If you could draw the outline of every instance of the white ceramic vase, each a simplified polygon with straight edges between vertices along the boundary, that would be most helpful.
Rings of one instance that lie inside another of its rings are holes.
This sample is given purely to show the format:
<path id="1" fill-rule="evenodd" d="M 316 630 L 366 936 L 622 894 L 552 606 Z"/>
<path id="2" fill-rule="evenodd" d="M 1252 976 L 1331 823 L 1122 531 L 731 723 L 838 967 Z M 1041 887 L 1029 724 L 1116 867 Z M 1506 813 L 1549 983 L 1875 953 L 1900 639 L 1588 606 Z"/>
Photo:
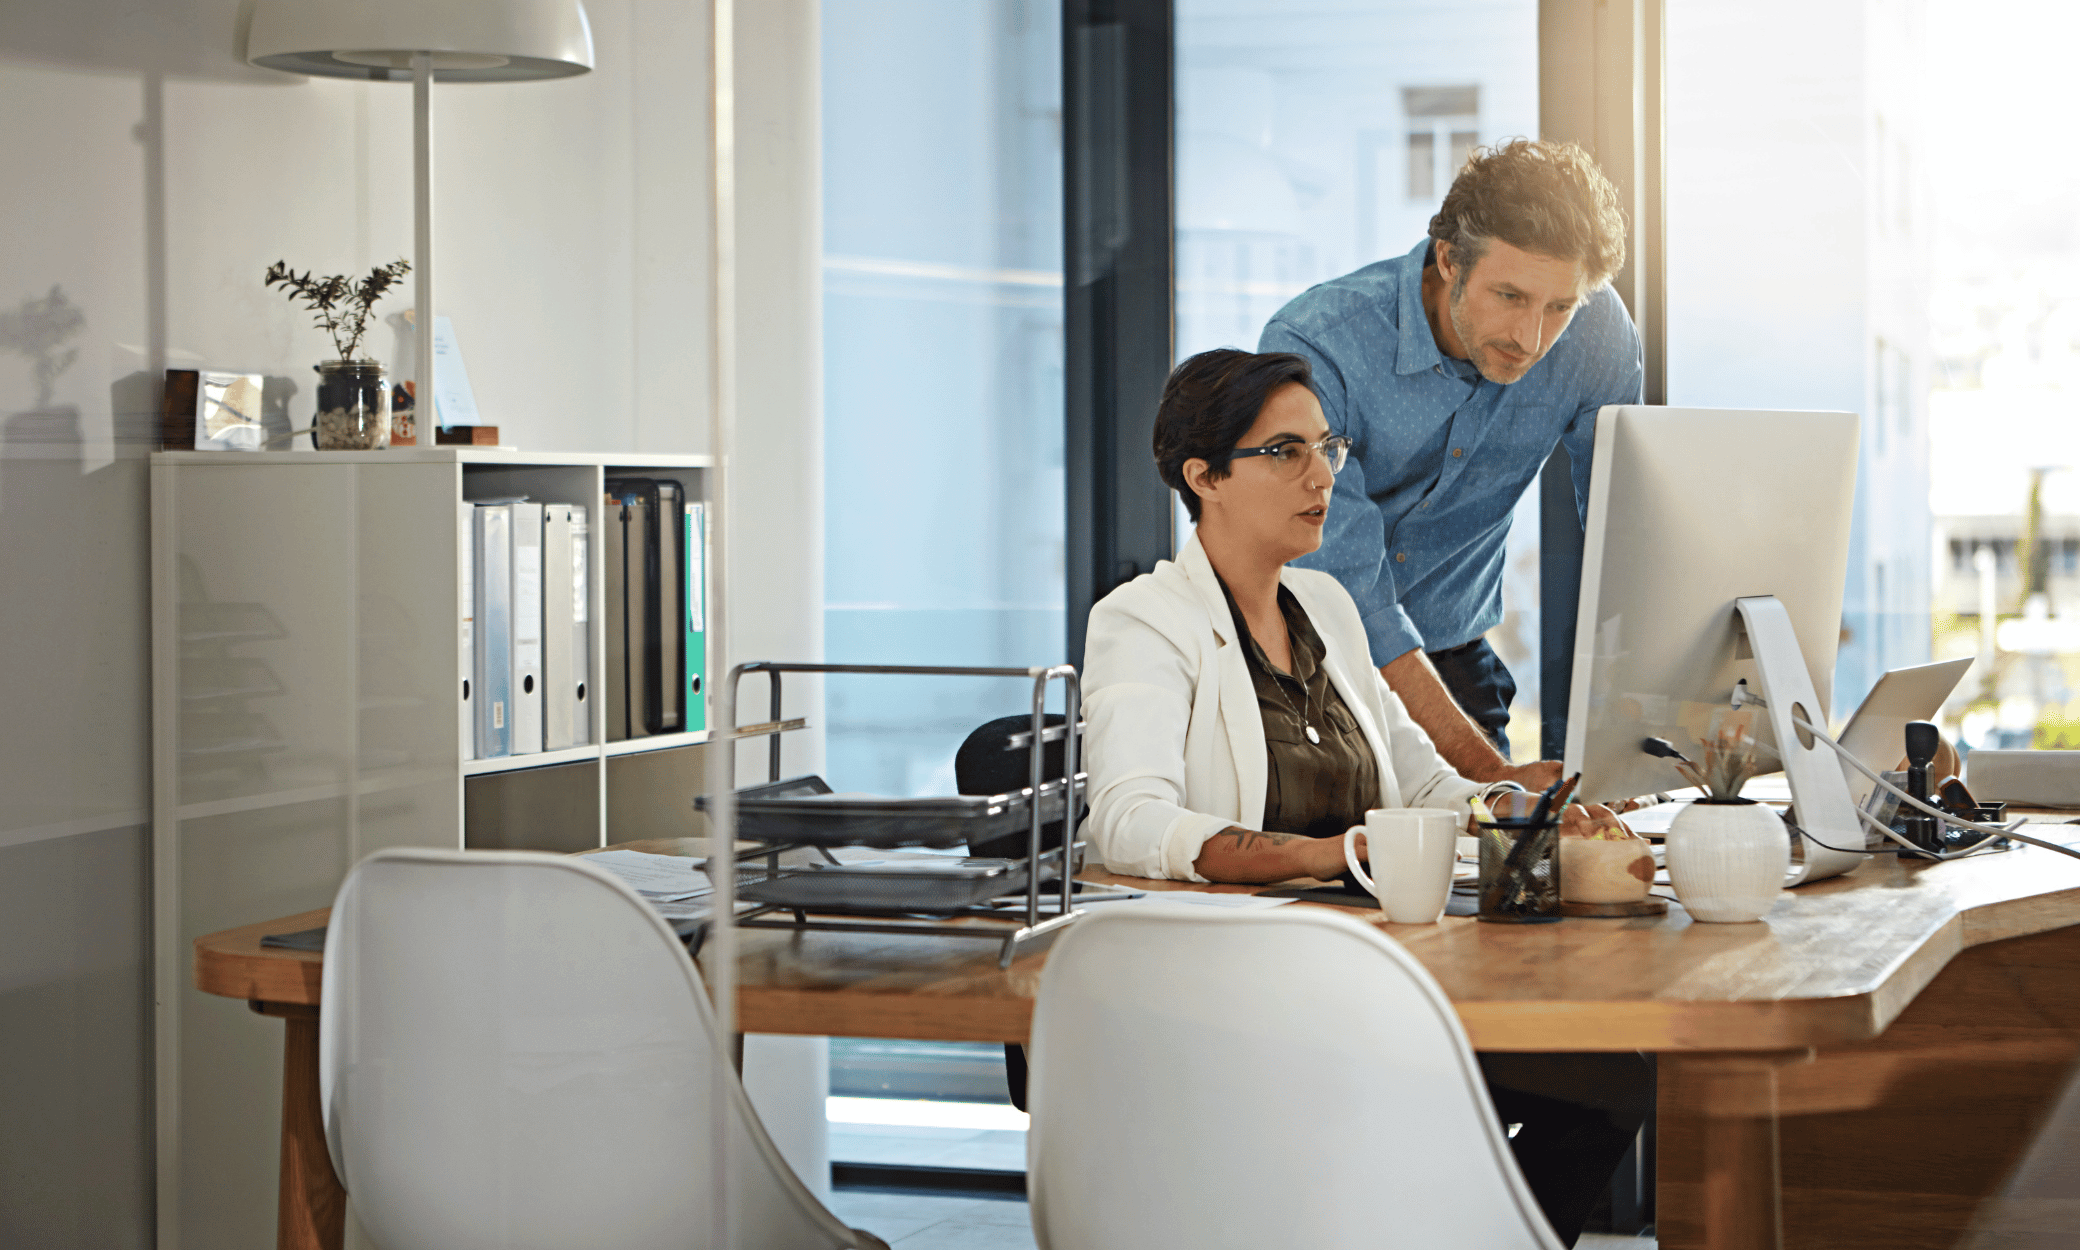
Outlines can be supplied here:
<path id="1" fill-rule="evenodd" d="M 1789 860 L 1789 840 L 1785 824 L 1773 809 L 1746 799 L 1703 799 L 1689 805 L 1672 821 L 1665 840 L 1667 870 L 1678 899 L 1695 921 L 1738 924 L 1758 920 L 1770 910 L 1783 888 Z"/>

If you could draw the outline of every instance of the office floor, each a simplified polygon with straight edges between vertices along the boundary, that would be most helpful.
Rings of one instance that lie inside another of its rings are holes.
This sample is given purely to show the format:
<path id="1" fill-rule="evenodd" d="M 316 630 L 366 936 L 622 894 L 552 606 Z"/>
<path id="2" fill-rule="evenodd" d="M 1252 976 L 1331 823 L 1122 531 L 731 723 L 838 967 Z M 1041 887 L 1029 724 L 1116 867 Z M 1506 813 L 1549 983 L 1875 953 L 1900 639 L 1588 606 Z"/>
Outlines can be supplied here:
<path id="1" fill-rule="evenodd" d="M 1023 1199 L 932 1195 L 878 1190 L 837 1190 L 831 1209 L 850 1226 L 862 1228 L 905 1250 L 1035 1250 L 1027 1203 Z M 1025 1132 L 1000 1129 L 851 1122 L 834 1118 L 829 1126 L 830 1158 L 850 1162 L 1022 1172 L 1025 1165 Z M 1579 1250 L 1654 1250 L 1654 1239 L 1590 1233 L 1577 1242 Z M 979 1111 L 955 1105 L 952 1111 Z M 854 1107 L 871 1107 L 880 1104 L 861 1102 Z M 832 1099 L 834 1108 L 848 1100 Z"/>
<path id="2" fill-rule="evenodd" d="M 926 1196 L 863 1190 L 839 1190 L 833 1197 L 830 1208 L 844 1223 L 873 1233 L 900 1250 L 1035 1250 L 1027 1203 L 1021 1200 Z M 1653 1250 L 1656 1244 L 1651 1237 L 1623 1237 L 1591 1233 L 1580 1238 L 1577 1250 Z"/>
<path id="3" fill-rule="evenodd" d="M 899 1125 L 867 1125 L 832 1122 L 829 1127 L 829 1156 L 835 1161 L 896 1165 L 983 1169 L 1022 1172 L 1026 1165 L 1024 1131 Z"/>
<path id="4" fill-rule="evenodd" d="M 829 1207 L 846 1225 L 869 1231 L 900 1250 L 1036 1250 L 1026 1201 L 1019 1199 L 1003 1199 L 925 1196 L 864 1190 L 838 1190 L 833 1196 Z"/>

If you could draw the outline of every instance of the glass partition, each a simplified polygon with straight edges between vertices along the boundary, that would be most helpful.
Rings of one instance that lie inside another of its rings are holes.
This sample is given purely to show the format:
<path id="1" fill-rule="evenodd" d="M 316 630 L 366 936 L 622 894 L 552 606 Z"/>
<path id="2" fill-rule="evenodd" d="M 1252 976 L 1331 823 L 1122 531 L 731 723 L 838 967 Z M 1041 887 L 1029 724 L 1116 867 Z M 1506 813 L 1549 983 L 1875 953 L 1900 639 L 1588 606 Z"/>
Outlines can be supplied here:
<path id="1" fill-rule="evenodd" d="M 826 654 L 835 663 L 1054 665 L 1064 660 L 1063 334 L 1060 7 L 1051 0 L 825 0 L 822 6 L 824 207 Z M 1024 1116 L 1008 1105 L 1001 1046 L 836 1038 L 831 1047 L 830 1152 L 845 1177 L 919 1168 L 938 1176 L 1023 1170 Z M 954 793 L 953 755 L 967 734 L 984 721 L 1029 710 L 1029 681 L 834 675 L 827 679 L 827 777 L 837 789 L 902 795 Z"/>
<path id="2" fill-rule="evenodd" d="M 1042 666 L 1065 658 L 1059 5 L 1008 0 L 829 0 L 823 7 L 826 653 L 833 662 Z M 828 773 L 838 789 L 895 794 L 953 793 L 952 755 L 969 730 L 989 719 L 1026 710 L 1026 683 L 832 676 L 827 683 Z"/>

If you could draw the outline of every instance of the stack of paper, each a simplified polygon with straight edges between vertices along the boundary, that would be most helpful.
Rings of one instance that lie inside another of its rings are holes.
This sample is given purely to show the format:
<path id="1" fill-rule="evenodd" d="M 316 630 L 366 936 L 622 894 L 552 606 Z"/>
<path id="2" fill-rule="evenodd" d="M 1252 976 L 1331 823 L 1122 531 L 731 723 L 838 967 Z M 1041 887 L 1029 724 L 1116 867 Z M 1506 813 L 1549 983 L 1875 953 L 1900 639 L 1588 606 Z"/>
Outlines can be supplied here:
<path id="1" fill-rule="evenodd" d="M 636 891 L 669 919 L 697 919 L 708 912 L 706 898 L 712 891 L 712 883 L 700 869 L 705 861 L 688 857 L 660 855 L 627 850 L 610 850 L 587 856 L 587 861 L 614 874 Z"/>

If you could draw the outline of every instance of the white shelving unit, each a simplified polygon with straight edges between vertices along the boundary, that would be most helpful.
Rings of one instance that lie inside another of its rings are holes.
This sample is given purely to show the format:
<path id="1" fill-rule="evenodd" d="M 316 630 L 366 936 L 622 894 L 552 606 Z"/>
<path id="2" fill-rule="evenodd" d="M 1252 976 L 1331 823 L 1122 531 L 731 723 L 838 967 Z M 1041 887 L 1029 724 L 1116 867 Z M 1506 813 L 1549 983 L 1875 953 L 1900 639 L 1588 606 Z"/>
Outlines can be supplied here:
<path id="1" fill-rule="evenodd" d="M 590 746 L 496 759 L 466 760 L 458 726 L 464 662 L 459 644 L 465 562 L 456 520 L 459 501 L 518 496 L 587 506 L 591 524 L 589 690 L 604 693 L 604 479 L 615 475 L 678 478 L 691 501 L 709 498 L 708 457 L 538 453 L 462 447 L 350 453 L 158 453 L 152 457 L 153 842 L 159 1200 L 194 1214 L 225 1203 L 274 1204 L 282 1034 L 234 1001 L 196 993 L 190 985 L 191 940 L 204 933 L 327 905 L 352 863 L 391 845 L 569 850 L 692 828 L 704 730 L 606 743 L 604 697 L 590 698 Z M 616 834 L 617 813 L 641 815 Z"/>

